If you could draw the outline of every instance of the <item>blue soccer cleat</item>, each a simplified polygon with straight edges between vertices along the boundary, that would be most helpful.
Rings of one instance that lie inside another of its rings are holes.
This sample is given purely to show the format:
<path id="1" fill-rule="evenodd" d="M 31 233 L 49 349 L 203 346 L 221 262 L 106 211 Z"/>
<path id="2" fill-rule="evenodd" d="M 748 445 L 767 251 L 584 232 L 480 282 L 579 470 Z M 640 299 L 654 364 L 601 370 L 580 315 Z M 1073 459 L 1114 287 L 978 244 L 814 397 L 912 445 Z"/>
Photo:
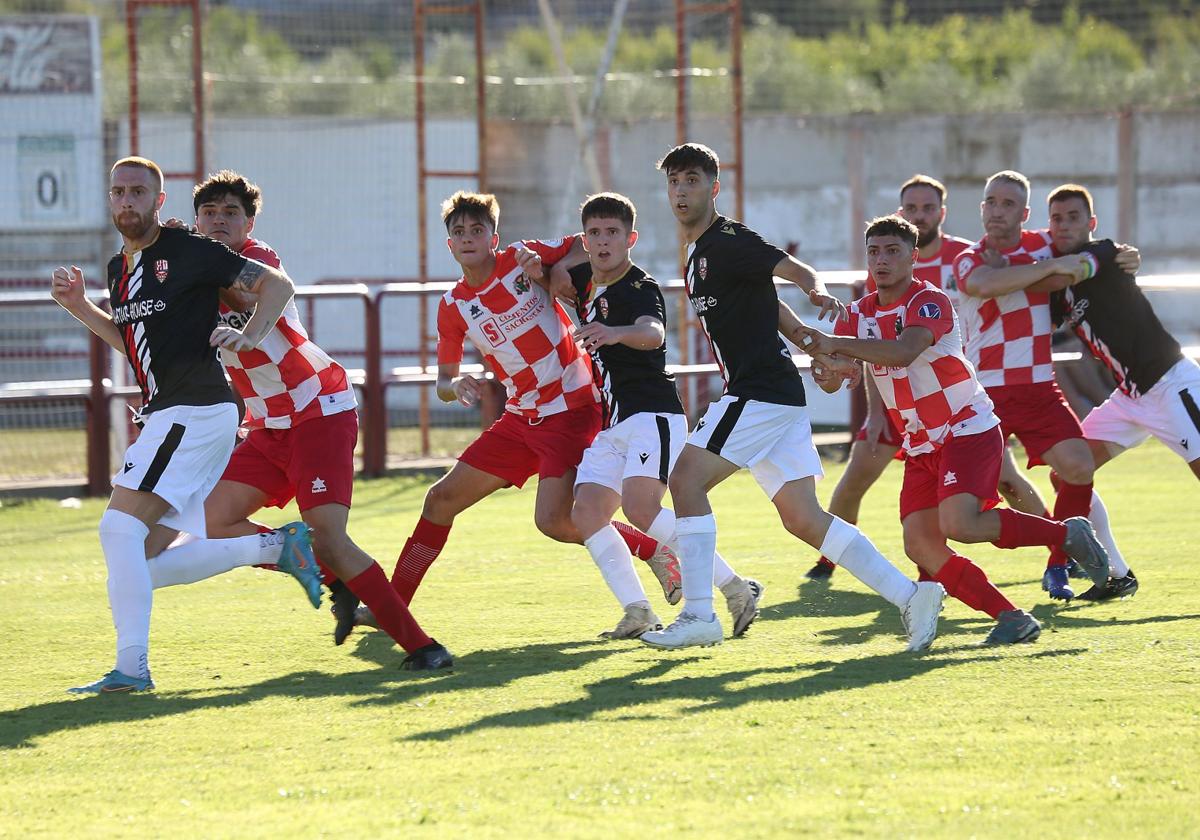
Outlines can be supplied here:
<path id="1" fill-rule="evenodd" d="M 83 695 L 95 695 L 113 693 L 127 693 L 148 691 L 154 689 L 154 683 L 149 677 L 143 678 L 130 676 L 114 669 L 98 680 L 86 685 L 67 689 L 68 693 Z"/>
<path id="2" fill-rule="evenodd" d="M 305 591 L 312 606 L 318 609 L 321 599 L 321 574 L 312 549 L 310 528 L 303 522 L 292 522 L 279 529 L 284 536 L 283 546 L 277 564 L 279 570 L 289 573 L 298 580 Z"/>
<path id="3" fill-rule="evenodd" d="M 1067 566 L 1052 566 L 1047 568 L 1043 575 L 1042 584 L 1043 590 L 1047 592 L 1052 599 L 1065 601 L 1069 601 L 1075 598 L 1075 593 L 1069 584 Z"/>

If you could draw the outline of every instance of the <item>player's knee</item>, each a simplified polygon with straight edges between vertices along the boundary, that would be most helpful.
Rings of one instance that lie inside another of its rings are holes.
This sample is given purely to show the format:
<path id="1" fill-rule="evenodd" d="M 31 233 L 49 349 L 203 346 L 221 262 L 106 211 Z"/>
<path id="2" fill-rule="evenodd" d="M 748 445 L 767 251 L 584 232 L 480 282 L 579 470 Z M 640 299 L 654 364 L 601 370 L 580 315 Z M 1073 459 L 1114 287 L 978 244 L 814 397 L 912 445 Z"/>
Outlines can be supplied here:
<path id="1" fill-rule="evenodd" d="M 644 532 L 648 531 L 662 508 L 658 505 L 651 505 L 643 503 L 632 502 L 623 504 L 622 510 L 627 521 L 636 528 Z"/>
<path id="2" fill-rule="evenodd" d="M 824 535 L 823 523 L 820 517 L 812 515 L 809 511 L 799 510 L 781 514 L 781 521 L 784 527 L 789 533 L 812 546 L 819 547 L 822 542 Z"/>
<path id="3" fill-rule="evenodd" d="M 564 516 L 560 514 L 546 514 L 535 512 L 535 525 L 542 534 L 556 541 L 569 543 L 577 541 L 576 537 L 578 533 L 571 516 Z"/>
<path id="4" fill-rule="evenodd" d="M 947 511 L 939 511 L 939 527 L 945 538 L 954 541 L 968 543 L 982 542 L 981 532 L 981 524 L 977 513 L 967 513 L 957 510 L 949 510 Z"/>
<path id="5" fill-rule="evenodd" d="M 320 560 L 328 566 L 338 566 L 349 555 L 352 544 L 349 537 L 344 531 L 324 529 L 312 531 L 313 549 Z"/>
<path id="6" fill-rule="evenodd" d="M 459 513 L 456 495 L 453 490 L 443 480 L 436 483 L 430 487 L 426 494 L 423 507 L 423 517 L 442 521 L 447 517 L 452 517 Z"/>
<path id="7" fill-rule="evenodd" d="M 1080 485 L 1092 483 L 1094 475 L 1094 461 L 1088 451 L 1086 458 L 1081 456 L 1073 456 L 1064 460 L 1056 470 L 1061 480 L 1070 484 Z"/>
<path id="8" fill-rule="evenodd" d="M 593 534 L 607 523 L 608 519 L 597 506 L 584 500 L 576 500 L 572 508 L 570 517 L 573 524 L 580 533 L 586 535 Z"/>

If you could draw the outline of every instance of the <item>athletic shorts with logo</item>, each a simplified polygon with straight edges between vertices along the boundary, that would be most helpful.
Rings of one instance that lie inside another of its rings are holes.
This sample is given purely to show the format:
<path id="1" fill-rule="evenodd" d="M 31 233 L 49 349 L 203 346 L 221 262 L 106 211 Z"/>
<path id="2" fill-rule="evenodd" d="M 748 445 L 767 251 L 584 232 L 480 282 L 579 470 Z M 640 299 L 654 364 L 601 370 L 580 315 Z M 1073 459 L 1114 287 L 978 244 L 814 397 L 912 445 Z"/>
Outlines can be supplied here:
<path id="1" fill-rule="evenodd" d="M 348 410 L 325 416 L 315 416 L 290 428 L 282 429 L 258 428 L 251 431 L 235 450 L 220 480 L 242 483 L 258 489 L 268 497 L 263 506 L 283 507 L 294 498 L 301 512 L 326 504 L 351 506 L 354 471 L 354 453 L 358 436 L 358 419 L 356 410 Z"/>
<path id="2" fill-rule="evenodd" d="M 1200 365 L 1189 359 L 1181 359 L 1146 393 L 1137 398 L 1117 390 L 1102 404 L 1089 413 L 1082 424 L 1086 439 L 1111 442 L 1126 448 L 1136 446 L 1152 435 L 1189 463 L 1200 457 Z"/>
<path id="3" fill-rule="evenodd" d="M 763 402 L 726 395 L 711 404 L 688 438 L 688 443 L 707 450 L 740 467 L 747 467 L 769 498 L 773 498 L 786 483 L 809 477 L 823 477 L 823 469 L 812 439 L 811 424 L 806 407 Z"/>
<path id="4" fill-rule="evenodd" d="M 687 440 L 688 432 L 686 418 L 683 414 L 639 412 L 600 432 L 584 453 L 577 472 L 576 486 L 586 483 L 599 484 L 620 494 L 624 480 L 638 477 L 653 478 L 665 483 Z"/>
<path id="5" fill-rule="evenodd" d="M 999 496 L 997 491 L 1005 443 L 998 426 L 979 433 L 958 437 L 952 436 L 938 449 L 933 452 L 907 457 L 900 496 L 900 516 L 901 522 L 912 513 L 937 507 L 944 500 L 960 493 L 968 493 L 979 499 L 981 510 L 987 510 L 998 504 Z"/>
<path id="6" fill-rule="evenodd" d="M 126 450 L 122 469 L 112 480 L 113 486 L 152 493 L 166 501 L 172 507 L 158 522 L 162 525 L 200 537 L 206 536 L 204 501 L 221 476 L 236 442 L 238 411 L 233 402 L 196 406 L 179 405 L 161 409 L 148 414 L 138 437 Z"/>
<path id="7" fill-rule="evenodd" d="M 1001 421 L 1001 431 L 1005 438 L 1015 436 L 1025 448 L 1029 467 L 1039 466 L 1045 463 L 1042 457 L 1046 451 L 1062 441 L 1085 437 L 1078 417 L 1070 407 L 1055 381 L 1037 383 L 988 387 L 986 391 L 994 405 L 994 411 Z"/>
<path id="8" fill-rule="evenodd" d="M 592 404 L 542 417 L 529 417 L 507 411 L 464 450 L 458 461 L 500 478 L 519 488 L 535 474 L 542 478 L 559 478 L 579 465 L 584 453 L 601 429 L 603 420 L 599 403 Z"/>

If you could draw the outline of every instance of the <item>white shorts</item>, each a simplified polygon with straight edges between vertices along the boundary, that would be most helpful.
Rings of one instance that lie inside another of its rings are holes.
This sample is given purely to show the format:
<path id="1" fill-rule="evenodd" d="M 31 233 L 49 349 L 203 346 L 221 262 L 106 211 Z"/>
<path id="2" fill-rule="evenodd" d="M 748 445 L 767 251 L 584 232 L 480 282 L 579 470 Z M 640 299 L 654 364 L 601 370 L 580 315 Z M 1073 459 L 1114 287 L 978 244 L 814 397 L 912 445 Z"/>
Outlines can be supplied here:
<path id="1" fill-rule="evenodd" d="M 1152 434 L 1188 463 L 1200 458 L 1200 365 L 1189 359 L 1181 359 L 1147 393 L 1135 398 L 1116 390 L 1102 405 L 1092 410 L 1081 424 L 1087 439 L 1114 443 L 1126 448 L 1137 446 Z"/>
<path id="2" fill-rule="evenodd" d="M 788 482 L 809 477 L 822 478 L 823 471 L 820 459 L 812 440 L 811 424 L 805 407 L 748 400 L 726 395 L 710 406 L 689 437 L 688 443 L 707 450 L 740 467 L 749 467 L 753 476 L 770 499 Z"/>
<path id="3" fill-rule="evenodd" d="M 619 494 L 625 479 L 639 477 L 655 478 L 665 484 L 687 440 L 688 432 L 686 418 L 683 414 L 640 412 L 599 433 L 585 452 L 578 468 L 575 484 L 593 483 L 610 488 Z"/>
<path id="4" fill-rule="evenodd" d="M 159 520 L 159 524 L 200 537 L 207 535 L 203 503 L 221 476 L 233 451 L 238 427 L 238 411 L 233 403 L 206 406 L 174 406 L 150 413 L 137 439 L 125 451 L 123 468 L 112 480 L 112 485 L 155 494 L 171 505 L 171 509 Z"/>

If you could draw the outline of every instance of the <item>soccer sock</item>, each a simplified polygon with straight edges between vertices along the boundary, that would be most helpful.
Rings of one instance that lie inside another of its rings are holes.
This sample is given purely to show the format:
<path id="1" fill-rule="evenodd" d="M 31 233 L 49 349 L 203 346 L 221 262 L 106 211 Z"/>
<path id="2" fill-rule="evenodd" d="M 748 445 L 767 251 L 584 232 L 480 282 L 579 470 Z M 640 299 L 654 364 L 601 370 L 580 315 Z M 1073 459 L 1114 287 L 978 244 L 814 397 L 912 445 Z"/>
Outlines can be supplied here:
<path id="1" fill-rule="evenodd" d="M 379 563 L 372 562 L 367 569 L 344 583 L 357 598 L 371 610 L 379 626 L 408 653 L 434 642 L 421 628 L 400 596 L 389 582 Z"/>
<path id="2" fill-rule="evenodd" d="M 856 527 L 833 515 L 820 547 L 821 554 L 844 568 L 859 580 L 895 606 L 903 608 L 916 592 L 916 584 L 905 576 L 881 554 L 865 535 Z"/>
<path id="3" fill-rule="evenodd" d="M 1059 478 L 1054 483 L 1057 492 L 1052 519 L 1062 522 L 1074 516 L 1088 516 L 1093 494 L 1093 484 L 1070 484 Z M 1060 545 L 1054 545 L 1051 550 L 1048 567 L 1066 566 L 1068 558 Z"/>
<path id="4" fill-rule="evenodd" d="M 99 536 L 107 567 L 107 591 L 117 639 L 116 669 L 127 676 L 148 678 L 148 644 L 152 599 L 152 588 L 145 555 L 145 542 L 150 530 L 144 523 L 129 514 L 109 509 L 102 516 L 99 526 Z"/>
<path id="5" fill-rule="evenodd" d="M 673 511 L 667 508 L 662 508 L 645 533 L 656 541 L 667 545 L 679 556 L 678 538 L 676 532 L 676 518 Z M 736 576 L 736 572 L 732 568 L 718 552 L 714 551 L 714 572 L 713 583 L 718 587 L 724 586 Z"/>
<path id="6" fill-rule="evenodd" d="M 1027 546 L 1061 546 L 1066 539 L 1066 526 L 1062 523 L 1007 508 L 996 508 L 996 512 L 1000 518 L 1000 537 L 992 543 L 1001 549 L 1011 549 Z"/>
<path id="7" fill-rule="evenodd" d="M 412 535 L 406 542 L 398 559 L 391 583 L 405 604 L 410 603 L 425 574 L 443 549 L 448 537 L 451 526 L 437 525 L 421 517 Z"/>
<path id="8" fill-rule="evenodd" d="M 723 586 L 728 583 L 736 577 L 735 572 L 718 552 L 714 551 L 714 571 L 713 582 L 718 588 Z"/>
<path id="9" fill-rule="evenodd" d="M 610 523 L 625 542 L 632 556 L 636 556 L 643 561 L 649 561 L 657 551 L 659 542 L 666 542 L 652 538 L 638 529 L 624 522 L 614 520 Z"/>
<path id="10" fill-rule="evenodd" d="M 678 536 L 682 585 L 686 611 L 691 613 L 706 621 L 714 619 L 712 586 L 716 537 L 716 525 L 715 518 L 711 513 L 703 516 L 681 517 L 676 520 L 676 532 Z"/>
<path id="11" fill-rule="evenodd" d="M 602 528 L 583 542 L 596 565 L 599 569 L 606 584 L 623 607 L 639 601 L 648 602 L 645 592 L 633 567 L 632 556 L 626 542 L 614 526 L 611 524 Z"/>
<path id="12" fill-rule="evenodd" d="M 156 589 L 173 585 L 190 584 L 244 566 L 253 566 L 260 563 L 264 554 L 264 545 L 272 541 L 272 536 L 275 532 L 225 539 L 192 539 L 167 549 L 147 561 L 152 587 Z M 282 538 L 273 544 L 273 558 L 278 558 Z"/>
<path id="13" fill-rule="evenodd" d="M 1111 529 L 1107 509 L 1098 493 L 1093 490 L 1089 518 L 1093 525 L 1099 540 L 1106 550 L 1109 556 L 1110 576 L 1120 578 L 1128 574 L 1130 570 L 1116 544 Z"/>
<path id="14" fill-rule="evenodd" d="M 275 555 L 266 561 L 261 561 L 254 563 L 255 567 L 274 571 L 278 571 L 277 565 L 275 561 L 278 559 L 278 548 Z M 265 525 L 258 523 L 251 522 L 255 527 L 260 535 L 273 533 L 276 530 Z"/>
<path id="15" fill-rule="evenodd" d="M 822 566 L 832 569 L 836 568 L 836 564 L 823 555 L 819 557 L 817 563 Z"/>
<path id="16" fill-rule="evenodd" d="M 1017 609 L 989 580 L 983 570 L 961 555 L 952 555 L 933 578 L 942 584 L 948 593 L 970 607 L 985 613 L 996 619 L 1001 612 Z"/>

